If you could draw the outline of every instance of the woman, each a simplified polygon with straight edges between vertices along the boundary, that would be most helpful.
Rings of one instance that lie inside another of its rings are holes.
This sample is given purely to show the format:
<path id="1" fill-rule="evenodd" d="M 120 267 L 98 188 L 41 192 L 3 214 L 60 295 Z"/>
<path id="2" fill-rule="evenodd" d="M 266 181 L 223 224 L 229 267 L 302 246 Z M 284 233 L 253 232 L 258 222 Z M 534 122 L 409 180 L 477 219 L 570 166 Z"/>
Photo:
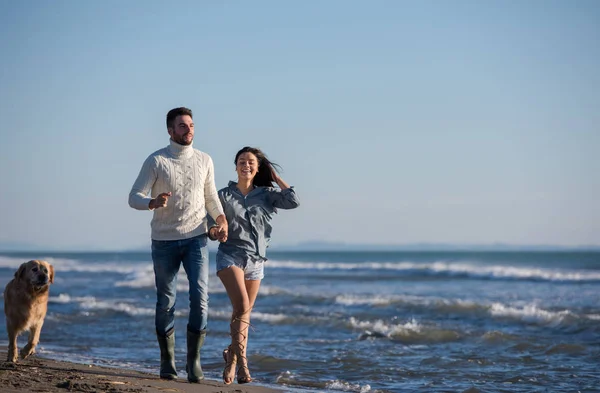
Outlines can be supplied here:
<path id="1" fill-rule="evenodd" d="M 270 238 L 272 228 L 270 222 L 277 209 L 292 209 L 299 206 L 299 201 L 293 189 L 279 175 L 276 169 L 277 165 L 269 161 L 265 154 L 258 148 L 244 147 L 236 154 L 235 161 L 238 183 L 230 182 L 228 186 L 218 192 L 228 223 L 229 230 L 227 234 L 219 232 L 217 227 L 210 228 L 209 235 L 211 239 L 221 241 L 217 254 L 217 274 L 225 287 L 233 309 L 230 326 L 231 344 L 223 353 L 226 364 L 223 374 L 224 384 L 231 384 L 237 371 L 237 379 L 240 384 L 252 381 L 248 367 L 246 353 L 250 317 L 264 273 L 264 263 L 266 259 L 266 251 Z M 279 189 L 273 187 L 274 183 L 278 185 Z"/>

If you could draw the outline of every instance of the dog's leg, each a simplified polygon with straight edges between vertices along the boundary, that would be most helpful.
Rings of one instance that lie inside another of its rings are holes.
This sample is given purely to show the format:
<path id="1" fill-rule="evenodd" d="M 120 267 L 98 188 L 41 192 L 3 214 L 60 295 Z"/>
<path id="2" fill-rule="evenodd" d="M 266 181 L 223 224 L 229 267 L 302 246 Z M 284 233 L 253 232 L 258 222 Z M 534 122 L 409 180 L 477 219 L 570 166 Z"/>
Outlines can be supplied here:
<path id="1" fill-rule="evenodd" d="M 8 352 L 7 361 L 10 362 L 15 363 L 17 360 L 18 349 L 17 344 L 17 336 L 18 336 L 15 330 L 12 326 L 7 326 L 8 333 L 9 339 Z"/>
<path id="2" fill-rule="evenodd" d="M 20 355 L 24 359 L 31 355 L 35 353 L 35 347 L 38 345 L 42 324 L 38 324 L 40 325 L 35 325 L 31 327 L 29 331 L 28 342 L 26 346 L 21 350 Z"/>

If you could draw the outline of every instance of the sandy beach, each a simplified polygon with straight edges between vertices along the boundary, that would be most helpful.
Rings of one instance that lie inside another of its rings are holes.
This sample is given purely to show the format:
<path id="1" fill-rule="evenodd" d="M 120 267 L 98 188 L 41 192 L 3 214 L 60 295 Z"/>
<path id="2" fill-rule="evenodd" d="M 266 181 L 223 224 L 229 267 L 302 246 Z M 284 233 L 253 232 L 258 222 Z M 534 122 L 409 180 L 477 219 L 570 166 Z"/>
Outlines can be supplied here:
<path id="1" fill-rule="evenodd" d="M 46 359 L 35 356 L 25 360 L 20 360 L 15 364 L 5 362 L 7 354 L 4 348 L 0 350 L 0 384 L 2 392 L 6 393 L 55 392 L 76 392 L 99 393 L 104 392 L 117 393 L 126 392 L 149 393 L 180 392 L 209 393 L 224 393 L 228 392 L 243 393 L 274 393 L 279 391 L 251 384 L 243 385 L 234 384 L 227 386 L 220 382 L 212 380 L 206 380 L 199 384 L 189 384 L 183 374 L 178 381 L 164 381 L 153 375 L 133 370 L 101 367 Z"/>

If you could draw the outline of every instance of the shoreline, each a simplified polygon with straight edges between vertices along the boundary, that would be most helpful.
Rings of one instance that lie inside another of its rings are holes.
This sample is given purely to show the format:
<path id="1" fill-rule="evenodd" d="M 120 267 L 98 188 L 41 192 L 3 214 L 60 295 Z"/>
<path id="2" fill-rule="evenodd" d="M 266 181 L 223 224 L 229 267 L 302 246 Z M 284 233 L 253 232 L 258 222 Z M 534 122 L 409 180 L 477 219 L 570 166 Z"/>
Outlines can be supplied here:
<path id="1" fill-rule="evenodd" d="M 142 393 L 162 393 L 167 392 L 196 393 L 223 393 L 227 392 L 244 393 L 280 393 L 284 390 L 277 390 L 251 383 L 240 385 L 235 382 L 229 385 L 214 380 L 206 379 L 199 383 L 188 383 L 185 374 L 175 381 L 162 380 L 156 375 L 130 369 L 120 368 L 115 368 L 48 359 L 34 355 L 25 360 L 19 359 L 16 364 L 6 362 L 7 352 L 3 347 L 0 351 L 0 385 L 4 393 L 46 392 L 51 393 L 79 392 Z"/>

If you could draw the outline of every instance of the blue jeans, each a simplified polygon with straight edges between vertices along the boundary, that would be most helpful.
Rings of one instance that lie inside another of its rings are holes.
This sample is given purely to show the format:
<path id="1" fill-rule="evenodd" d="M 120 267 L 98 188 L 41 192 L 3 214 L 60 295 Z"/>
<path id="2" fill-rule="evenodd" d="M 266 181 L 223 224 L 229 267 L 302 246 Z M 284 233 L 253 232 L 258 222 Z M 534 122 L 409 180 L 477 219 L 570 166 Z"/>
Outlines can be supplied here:
<path id="1" fill-rule="evenodd" d="M 207 243 L 207 235 L 201 235 L 188 239 L 169 241 L 162 241 L 152 240 L 152 254 L 157 292 L 157 296 L 155 322 L 157 334 L 165 337 L 168 332 L 174 328 L 174 320 L 177 284 L 177 275 L 182 263 L 189 282 L 189 311 L 188 329 L 197 333 L 207 328 L 208 303 L 208 285 L 209 267 Z"/>

